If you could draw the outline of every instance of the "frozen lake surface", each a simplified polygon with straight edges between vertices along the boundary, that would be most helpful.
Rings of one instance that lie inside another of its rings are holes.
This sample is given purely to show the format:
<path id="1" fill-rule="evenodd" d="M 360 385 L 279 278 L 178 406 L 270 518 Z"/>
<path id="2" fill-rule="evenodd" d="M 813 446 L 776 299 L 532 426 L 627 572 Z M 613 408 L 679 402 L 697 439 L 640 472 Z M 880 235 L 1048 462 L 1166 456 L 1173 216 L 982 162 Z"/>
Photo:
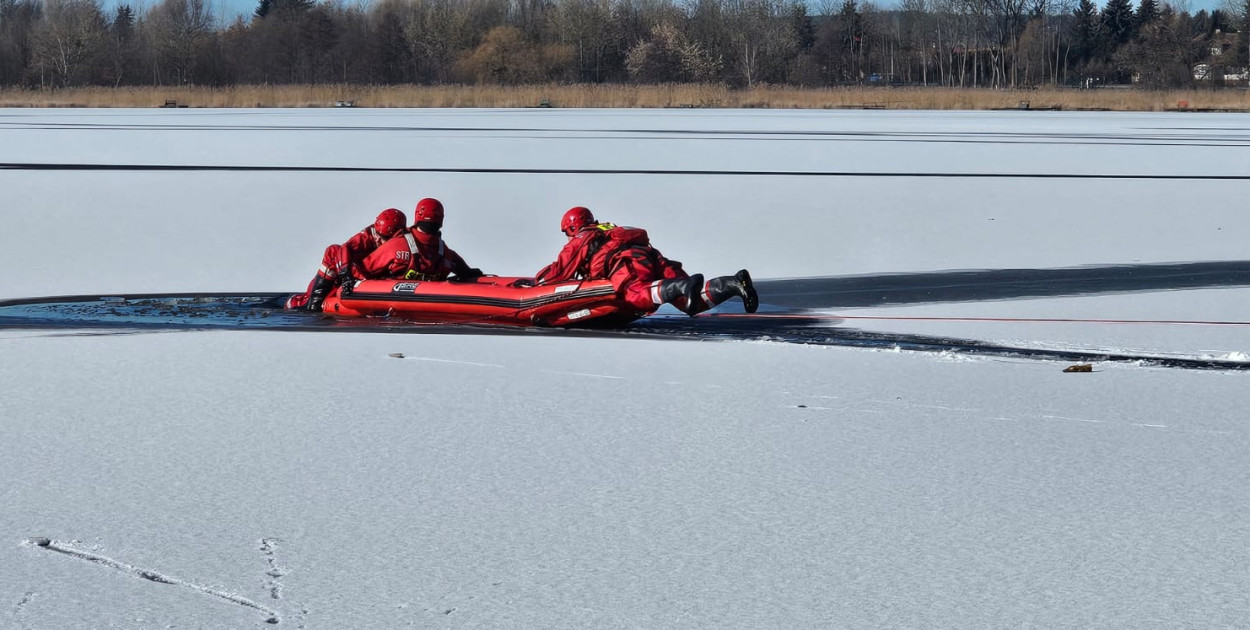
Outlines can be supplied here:
<path id="1" fill-rule="evenodd" d="M 0 316 L 0 628 L 290 627 L 763 628 L 826 627 L 1237 627 L 1250 615 L 1248 372 L 1097 363 L 1092 373 L 1063 373 L 1064 361 L 747 341 L 680 341 L 637 336 L 396 334 L 11 326 Z M 647 227 L 657 248 L 695 272 L 719 275 L 747 266 L 761 283 L 762 313 L 801 312 L 844 334 L 922 335 L 1051 350 L 1132 354 L 1245 363 L 1249 357 L 1250 119 L 1238 115 L 982 112 L 520 110 L 10 110 L 0 112 L 1 301 L 44 296 L 158 293 L 273 293 L 303 289 L 327 244 L 344 240 L 382 209 L 436 196 L 447 205 L 447 242 L 487 273 L 529 275 L 551 260 L 563 243 L 558 218 L 570 205 L 589 205 L 601 219 Z"/>

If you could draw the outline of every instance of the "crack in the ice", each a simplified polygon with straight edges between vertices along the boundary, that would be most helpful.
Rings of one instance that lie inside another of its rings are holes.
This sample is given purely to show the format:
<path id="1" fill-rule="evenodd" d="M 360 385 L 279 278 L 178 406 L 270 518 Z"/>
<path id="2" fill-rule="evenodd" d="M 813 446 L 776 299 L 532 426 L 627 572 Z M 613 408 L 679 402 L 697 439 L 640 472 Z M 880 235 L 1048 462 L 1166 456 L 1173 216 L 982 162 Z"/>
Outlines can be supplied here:
<path id="1" fill-rule="evenodd" d="M 274 538 L 262 538 L 260 542 L 260 550 L 265 557 L 267 568 L 264 574 L 270 578 L 265 581 L 265 587 L 272 599 L 277 600 L 282 599 L 282 594 L 283 584 L 278 580 L 286 574 L 285 570 L 277 566 L 277 561 L 275 555 L 278 539 Z"/>
<path id="2" fill-rule="evenodd" d="M 22 619 L 24 607 L 34 599 L 38 595 L 32 591 L 28 591 L 23 594 L 21 599 L 15 604 L 10 614 L 22 629 L 28 627 Z"/>
<path id="3" fill-rule="evenodd" d="M 272 600 L 283 600 L 284 583 L 280 579 L 289 574 L 289 570 L 279 564 L 278 551 L 282 539 L 274 537 L 266 537 L 259 540 L 259 549 L 264 557 L 266 568 L 264 574 L 266 578 L 262 584 Z M 297 628 L 302 629 L 306 627 L 306 619 L 309 611 L 306 607 L 301 607 L 295 617 Z"/>
<path id="4" fill-rule="evenodd" d="M 27 544 L 134 575 L 139 578 L 158 583 L 179 586 L 228 601 L 235 604 L 256 610 L 266 615 L 266 623 L 277 624 L 280 620 L 277 612 L 238 595 L 214 589 L 160 573 L 155 571 L 138 567 L 104 556 L 77 549 L 70 545 L 42 537 L 27 539 Z"/>

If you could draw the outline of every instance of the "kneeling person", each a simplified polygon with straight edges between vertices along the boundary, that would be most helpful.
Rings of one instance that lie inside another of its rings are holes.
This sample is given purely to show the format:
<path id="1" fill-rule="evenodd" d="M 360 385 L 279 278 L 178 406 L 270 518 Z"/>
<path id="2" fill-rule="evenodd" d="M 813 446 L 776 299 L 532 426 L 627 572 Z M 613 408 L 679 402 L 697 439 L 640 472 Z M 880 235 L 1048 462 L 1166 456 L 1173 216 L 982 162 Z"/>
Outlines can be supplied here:
<path id="1" fill-rule="evenodd" d="M 379 248 L 387 239 L 404 230 L 408 219 L 403 212 L 390 207 L 379 214 L 372 225 L 366 227 L 342 244 L 330 245 L 325 249 L 321 265 L 316 275 L 310 283 L 305 293 L 293 295 L 286 303 L 286 309 L 304 309 L 319 312 L 325 298 L 334 287 L 352 278 L 352 268 L 360 265 L 367 256 Z"/>

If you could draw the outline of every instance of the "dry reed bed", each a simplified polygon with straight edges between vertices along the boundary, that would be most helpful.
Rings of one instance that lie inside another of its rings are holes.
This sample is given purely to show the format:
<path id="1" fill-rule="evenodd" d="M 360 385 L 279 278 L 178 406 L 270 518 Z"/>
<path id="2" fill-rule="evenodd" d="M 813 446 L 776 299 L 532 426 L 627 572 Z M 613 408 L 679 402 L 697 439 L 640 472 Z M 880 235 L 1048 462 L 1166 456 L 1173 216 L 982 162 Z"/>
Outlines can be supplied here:
<path id="1" fill-rule="evenodd" d="M 679 85 L 650 86 L 608 85 L 460 86 L 370 86 L 348 85 L 289 86 L 76 88 L 49 90 L 0 89 L 0 107 L 159 107 L 173 101 L 179 106 L 227 108 L 248 107 L 332 107 L 341 102 L 361 107 L 449 107 L 525 107 L 638 108 L 686 107 L 808 109 L 861 108 L 951 110 L 974 110 L 1012 108 L 1079 110 L 1158 111 L 1177 109 L 1250 111 L 1250 93 L 1243 89 L 1168 91 L 1117 89 L 1079 90 L 1056 89 L 1008 90 L 941 88 L 828 88 L 758 87 L 750 89 L 729 89 L 721 85 Z"/>

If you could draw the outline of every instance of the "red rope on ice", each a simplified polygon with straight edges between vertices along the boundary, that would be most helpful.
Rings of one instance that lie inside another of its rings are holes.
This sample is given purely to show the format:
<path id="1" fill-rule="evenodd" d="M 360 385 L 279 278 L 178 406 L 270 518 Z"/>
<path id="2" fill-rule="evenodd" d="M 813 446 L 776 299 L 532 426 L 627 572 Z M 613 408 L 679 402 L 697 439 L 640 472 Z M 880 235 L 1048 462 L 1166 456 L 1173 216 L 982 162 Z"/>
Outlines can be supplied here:
<path id="1" fill-rule="evenodd" d="M 1094 318 L 1049 318 L 997 317 L 950 317 L 928 316 L 870 316 L 796 313 L 786 314 L 742 314 L 726 313 L 709 315 L 713 317 L 738 317 L 761 318 L 796 319 L 806 318 L 811 319 L 912 321 L 988 322 L 1041 323 L 1081 323 L 1126 324 L 1183 325 L 1250 326 L 1250 321 L 1164 320 L 1106 319 Z"/>

